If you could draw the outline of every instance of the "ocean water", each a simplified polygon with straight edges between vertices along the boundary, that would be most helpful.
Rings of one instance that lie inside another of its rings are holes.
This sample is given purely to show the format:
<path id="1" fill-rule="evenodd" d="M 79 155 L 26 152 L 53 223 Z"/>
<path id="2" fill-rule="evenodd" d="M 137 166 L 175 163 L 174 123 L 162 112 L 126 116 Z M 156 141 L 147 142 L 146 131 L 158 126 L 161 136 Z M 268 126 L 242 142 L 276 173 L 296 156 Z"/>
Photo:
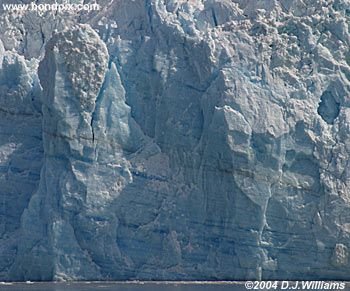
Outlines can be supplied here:
<path id="1" fill-rule="evenodd" d="M 284 284 L 289 284 L 289 286 L 282 287 L 282 281 L 279 281 L 277 286 L 268 288 L 260 286 L 252 285 L 245 287 L 245 282 L 232 281 L 230 282 L 150 282 L 140 282 L 135 282 L 46 282 L 8 283 L 0 282 L 0 291 L 73 291 L 222 291 L 265 290 L 290 290 L 326 290 L 341 291 L 343 290 L 350 291 L 350 282 L 342 282 L 343 285 L 339 288 L 334 287 L 330 288 L 325 285 L 327 281 L 292 281 L 283 283 Z M 302 285 L 305 282 L 314 282 L 314 285 L 307 287 Z M 263 282 L 255 282 L 258 283 L 265 283 Z"/>
<path id="2" fill-rule="evenodd" d="M 107 291 L 180 291 L 227 291 L 246 290 L 244 283 L 238 282 L 212 282 L 208 283 L 198 282 L 194 283 L 178 282 L 107 282 L 46 282 L 35 283 L 30 282 L 26 283 L 0 283 L 0 291 L 33 291 L 31 290 L 39 291 Z"/>

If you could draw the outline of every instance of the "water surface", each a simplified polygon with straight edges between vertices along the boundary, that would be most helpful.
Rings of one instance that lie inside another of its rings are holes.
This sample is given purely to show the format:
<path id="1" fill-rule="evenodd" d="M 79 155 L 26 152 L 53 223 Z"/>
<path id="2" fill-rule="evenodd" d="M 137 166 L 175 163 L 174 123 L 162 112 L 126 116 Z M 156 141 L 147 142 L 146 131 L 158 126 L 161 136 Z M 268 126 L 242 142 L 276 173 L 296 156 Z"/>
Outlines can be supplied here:
<path id="1" fill-rule="evenodd" d="M 4 283 L 0 284 L 0 291 L 33 291 L 31 290 L 39 291 L 107 291 L 179 291 L 237 291 L 245 290 L 244 283 L 238 282 L 205 282 L 188 283 L 184 282 L 56 282 L 58 283 L 50 282 L 42 282 L 38 283 Z"/>

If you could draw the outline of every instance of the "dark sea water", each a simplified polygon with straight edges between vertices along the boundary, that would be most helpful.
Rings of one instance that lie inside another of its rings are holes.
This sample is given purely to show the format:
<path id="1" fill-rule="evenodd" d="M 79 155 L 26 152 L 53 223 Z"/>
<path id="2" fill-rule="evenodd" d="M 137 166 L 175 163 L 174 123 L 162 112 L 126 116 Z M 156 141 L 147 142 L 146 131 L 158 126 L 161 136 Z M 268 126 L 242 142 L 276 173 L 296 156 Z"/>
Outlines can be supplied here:
<path id="1" fill-rule="evenodd" d="M 257 290 L 287 290 L 291 291 L 300 290 L 331 290 L 335 291 L 350 290 L 350 286 L 349 282 L 343 282 L 343 286 L 340 288 L 327 288 L 319 286 L 314 286 L 307 288 L 302 287 L 302 281 L 298 281 L 290 282 L 288 287 L 282 289 L 281 280 L 276 288 L 261 288 L 245 287 L 245 282 L 48 282 L 34 283 L 30 282 L 24 283 L 5 283 L 0 282 L 0 291 L 71 291 L 149 291 L 230 291 Z M 299 282 L 299 285 L 294 285 L 298 282 Z"/>
<path id="2" fill-rule="evenodd" d="M 244 283 L 236 282 L 200 283 L 188 283 L 180 282 L 176 283 L 156 282 L 153 283 L 149 282 L 79 282 L 69 282 L 71 283 L 64 282 L 60 283 L 46 282 L 41 283 L 0 283 L 0 290 L 3 291 L 45 291 L 100 291 L 164 291 L 227 291 L 246 290 Z"/>

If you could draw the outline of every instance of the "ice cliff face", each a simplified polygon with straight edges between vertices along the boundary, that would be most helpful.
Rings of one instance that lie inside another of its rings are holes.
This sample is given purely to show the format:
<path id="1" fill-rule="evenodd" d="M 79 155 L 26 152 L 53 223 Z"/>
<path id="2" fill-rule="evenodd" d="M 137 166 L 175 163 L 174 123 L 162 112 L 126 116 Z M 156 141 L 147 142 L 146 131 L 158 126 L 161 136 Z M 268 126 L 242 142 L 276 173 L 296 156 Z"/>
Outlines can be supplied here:
<path id="1" fill-rule="evenodd" d="M 0 11 L 0 264 L 0 280 L 139 279 L 349 279 L 350 215 L 350 125 L 350 61 L 349 2 L 345 0 L 273 1 L 208 0 L 204 1 L 108 0 L 100 1 L 101 11 L 88 13 L 45 14 Z"/>

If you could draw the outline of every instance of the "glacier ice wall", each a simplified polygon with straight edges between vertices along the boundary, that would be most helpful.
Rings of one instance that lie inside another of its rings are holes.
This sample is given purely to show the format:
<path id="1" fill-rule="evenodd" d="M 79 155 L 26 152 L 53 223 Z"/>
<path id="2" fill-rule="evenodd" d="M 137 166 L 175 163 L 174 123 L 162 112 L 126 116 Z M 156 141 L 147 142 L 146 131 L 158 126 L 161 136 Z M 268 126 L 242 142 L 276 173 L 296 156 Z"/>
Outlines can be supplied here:
<path id="1" fill-rule="evenodd" d="M 0 11 L 0 280 L 180 279 L 349 279 L 350 203 L 349 168 L 350 98 L 349 8 L 347 0 L 277 1 L 205 0 L 201 1 L 161 0 L 102 1 L 102 11 L 87 13 L 43 14 Z"/>

